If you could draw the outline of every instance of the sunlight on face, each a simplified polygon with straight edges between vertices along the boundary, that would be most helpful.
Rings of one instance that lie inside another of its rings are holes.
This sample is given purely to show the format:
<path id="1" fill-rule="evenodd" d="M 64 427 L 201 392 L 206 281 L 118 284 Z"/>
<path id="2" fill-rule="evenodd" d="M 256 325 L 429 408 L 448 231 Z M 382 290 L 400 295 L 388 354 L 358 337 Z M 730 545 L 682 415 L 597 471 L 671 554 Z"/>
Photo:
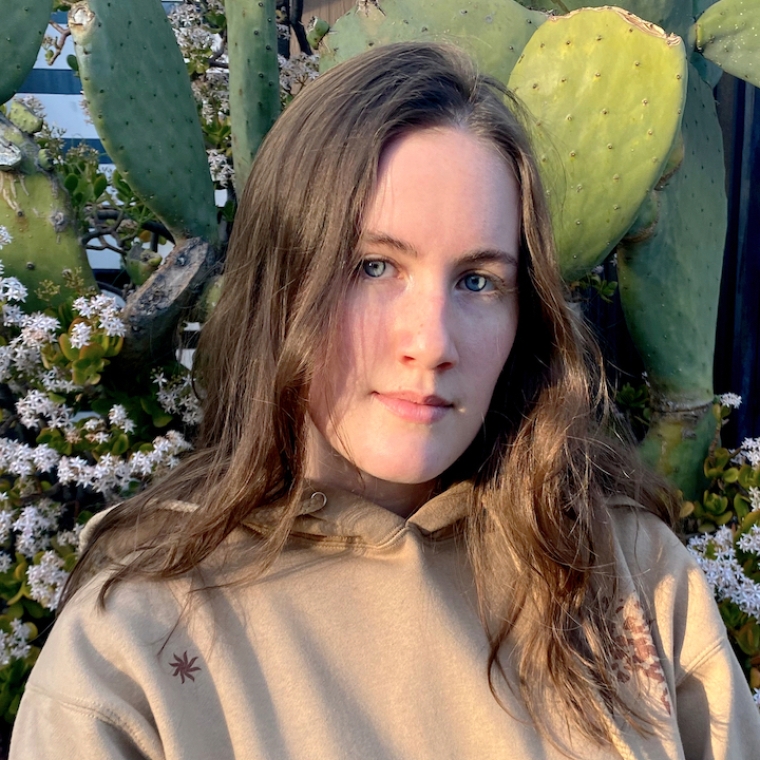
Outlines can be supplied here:
<path id="1" fill-rule="evenodd" d="M 342 330 L 331 358 L 317 371 L 309 399 L 311 426 L 307 472 L 310 478 L 358 492 L 397 512 L 408 513 L 429 494 L 432 483 L 465 452 L 483 423 L 497 380 L 513 345 L 518 320 L 517 267 L 520 233 L 519 192 L 513 173 L 496 149 L 463 129 L 445 128 L 415 131 L 400 138 L 385 150 L 380 163 L 377 189 L 369 205 L 360 246 L 362 261 L 342 316 Z"/>

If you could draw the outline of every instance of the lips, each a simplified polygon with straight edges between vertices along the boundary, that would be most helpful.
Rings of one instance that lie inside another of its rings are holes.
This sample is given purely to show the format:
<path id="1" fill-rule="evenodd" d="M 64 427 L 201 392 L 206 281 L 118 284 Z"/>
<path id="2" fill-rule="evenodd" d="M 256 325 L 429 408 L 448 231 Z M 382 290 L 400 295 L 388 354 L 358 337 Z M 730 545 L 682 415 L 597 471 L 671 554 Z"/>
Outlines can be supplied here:
<path id="1" fill-rule="evenodd" d="M 421 424 L 431 424 L 444 418 L 454 407 L 453 403 L 441 397 L 434 395 L 423 395 L 408 391 L 399 391 L 391 393 L 374 393 L 373 396 L 389 411 L 396 416 L 406 421 Z"/>

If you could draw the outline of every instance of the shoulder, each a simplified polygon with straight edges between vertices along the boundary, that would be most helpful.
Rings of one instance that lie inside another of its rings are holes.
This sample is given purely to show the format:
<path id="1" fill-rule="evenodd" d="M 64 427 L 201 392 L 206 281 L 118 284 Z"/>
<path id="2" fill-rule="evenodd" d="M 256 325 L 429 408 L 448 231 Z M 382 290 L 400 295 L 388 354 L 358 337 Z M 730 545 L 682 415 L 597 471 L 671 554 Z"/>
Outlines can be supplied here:
<path id="1" fill-rule="evenodd" d="M 150 671 L 161 646 L 177 625 L 183 610 L 182 584 L 134 580 L 117 584 L 109 591 L 104 607 L 99 602 L 99 594 L 109 574 L 104 571 L 78 590 L 57 618 L 30 679 L 30 683 L 48 691 L 60 691 L 71 695 L 73 682 L 81 687 L 83 694 L 88 692 L 105 694 L 111 689 L 102 689 L 106 682 L 117 688 L 123 674 L 135 682 L 138 671 Z"/>
<path id="2" fill-rule="evenodd" d="M 28 681 L 14 729 L 13 757 L 111 756 L 115 748 L 132 748 L 124 755 L 134 757 L 159 757 L 161 744 L 153 717 L 156 685 L 162 677 L 172 676 L 161 650 L 177 625 L 182 609 L 176 584 L 131 581 L 116 585 L 104 609 L 98 604 L 98 595 L 108 575 L 102 573 L 78 590 L 60 614 L 44 646 Z"/>

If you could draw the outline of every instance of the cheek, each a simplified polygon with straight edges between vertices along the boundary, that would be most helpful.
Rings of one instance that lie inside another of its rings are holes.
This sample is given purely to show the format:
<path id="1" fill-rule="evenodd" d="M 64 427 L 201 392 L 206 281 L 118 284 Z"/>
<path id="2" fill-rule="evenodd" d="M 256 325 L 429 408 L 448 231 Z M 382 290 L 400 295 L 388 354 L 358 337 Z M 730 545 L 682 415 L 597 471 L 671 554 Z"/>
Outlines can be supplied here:
<path id="1" fill-rule="evenodd" d="M 466 342 L 462 358 L 462 365 L 467 376 L 467 382 L 481 412 L 487 410 L 497 382 L 508 359 L 515 339 L 517 322 L 517 308 L 510 308 L 506 318 L 487 322 L 480 325 Z"/>

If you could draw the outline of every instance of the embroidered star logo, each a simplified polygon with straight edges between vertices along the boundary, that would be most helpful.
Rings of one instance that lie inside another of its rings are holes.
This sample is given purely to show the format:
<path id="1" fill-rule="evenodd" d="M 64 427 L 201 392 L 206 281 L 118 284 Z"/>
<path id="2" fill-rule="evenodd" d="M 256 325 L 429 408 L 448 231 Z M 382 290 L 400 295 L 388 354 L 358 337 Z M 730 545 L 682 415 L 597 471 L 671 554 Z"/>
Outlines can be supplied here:
<path id="1" fill-rule="evenodd" d="M 188 661 L 188 655 L 186 650 L 181 656 L 174 653 L 174 660 L 168 664 L 174 668 L 173 677 L 180 676 L 182 685 L 187 677 L 194 682 L 195 678 L 191 673 L 202 670 L 197 666 L 193 666 L 198 658 L 194 657 Z"/>

